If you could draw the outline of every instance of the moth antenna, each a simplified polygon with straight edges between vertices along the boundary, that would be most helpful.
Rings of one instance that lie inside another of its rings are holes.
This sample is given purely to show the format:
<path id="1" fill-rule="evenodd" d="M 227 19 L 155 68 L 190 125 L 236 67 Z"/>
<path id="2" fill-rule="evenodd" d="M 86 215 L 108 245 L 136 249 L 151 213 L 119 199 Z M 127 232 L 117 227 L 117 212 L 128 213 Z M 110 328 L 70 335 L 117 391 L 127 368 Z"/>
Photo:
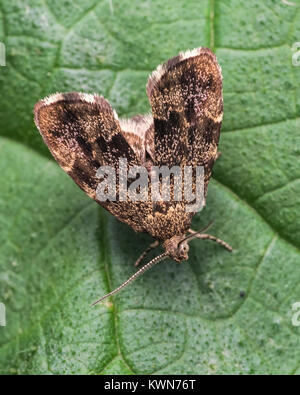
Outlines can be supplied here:
<path id="1" fill-rule="evenodd" d="M 182 245 L 180 244 L 186 241 L 190 241 L 195 238 L 196 238 L 198 234 L 202 233 L 208 229 L 209 228 L 210 228 L 214 221 L 211 221 L 208 225 L 198 231 L 197 232 L 190 235 L 189 235 L 179 242 L 178 246 Z"/>
<path id="2" fill-rule="evenodd" d="M 93 306 L 107 298 L 115 294 L 135 280 L 145 272 L 161 261 L 165 259 L 170 255 L 166 252 L 160 255 L 159 255 L 146 264 L 141 268 L 122 284 L 114 290 L 109 293 L 105 295 L 91 305 Z"/>

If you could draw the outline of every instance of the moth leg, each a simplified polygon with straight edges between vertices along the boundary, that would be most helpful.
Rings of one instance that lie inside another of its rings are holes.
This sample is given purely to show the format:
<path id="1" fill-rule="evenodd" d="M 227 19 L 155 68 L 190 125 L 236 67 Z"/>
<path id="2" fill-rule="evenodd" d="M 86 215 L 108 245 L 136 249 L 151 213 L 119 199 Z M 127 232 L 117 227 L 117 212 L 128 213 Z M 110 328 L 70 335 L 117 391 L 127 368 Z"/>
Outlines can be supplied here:
<path id="1" fill-rule="evenodd" d="M 146 249 L 140 256 L 135 263 L 134 266 L 137 267 L 150 251 L 155 248 L 159 246 L 159 241 L 155 240 L 154 242 L 149 245 Z"/>
<path id="2" fill-rule="evenodd" d="M 229 244 L 222 240 L 216 237 L 209 234 L 201 233 L 199 234 L 198 234 L 195 236 L 199 239 L 200 239 L 206 240 L 205 239 L 211 240 L 216 242 L 225 248 L 232 253 L 233 249 Z M 198 233 L 192 229 L 190 229 L 187 231 L 191 234 L 193 234 Z"/>

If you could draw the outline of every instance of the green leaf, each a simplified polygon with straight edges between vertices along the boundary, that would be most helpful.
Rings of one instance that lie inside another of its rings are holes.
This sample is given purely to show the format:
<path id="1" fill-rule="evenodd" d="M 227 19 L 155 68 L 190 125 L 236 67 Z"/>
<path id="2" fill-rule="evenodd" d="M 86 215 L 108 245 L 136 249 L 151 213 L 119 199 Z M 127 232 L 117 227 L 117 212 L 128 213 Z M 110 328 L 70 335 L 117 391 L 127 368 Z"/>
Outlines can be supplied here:
<path id="1" fill-rule="evenodd" d="M 55 373 L 128 374 L 167 373 L 190 374 L 300 373 L 300 328 L 292 324 L 292 304 L 300 300 L 299 277 L 300 273 L 300 68 L 292 65 L 292 45 L 300 40 L 300 7 L 278 0 L 242 2 L 238 0 L 145 1 L 129 0 L 50 1 L 44 0 L 0 0 L 0 40 L 6 44 L 6 67 L 0 67 L 0 131 L 0 183 L 0 302 L 5 303 L 7 327 L 0 327 L 0 373 Z M 150 111 L 144 88 L 148 75 L 158 64 L 181 51 L 198 46 L 209 46 L 215 51 L 222 66 L 224 79 L 224 120 L 220 148 L 222 154 L 214 169 L 214 179 L 210 182 L 207 206 L 194 220 L 193 227 L 199 229 L 213 219 L 212 233 L 224 239 L 234 247 L 232 255 L 213 243 L 194 240 L 191 245 L 189 262 L 179 265 L 171 260 L 159 265 L 115 297 L 93 308 L 89 304 L 125 280 L 134 270 L 133 263 L 151 239 L 148 235 L 136 234 L 84 195 L 51 158 L 33 123 L 32 107 L 40 98 L 56 91 L 98 92 L 108 98 L 121 116 Z"/>

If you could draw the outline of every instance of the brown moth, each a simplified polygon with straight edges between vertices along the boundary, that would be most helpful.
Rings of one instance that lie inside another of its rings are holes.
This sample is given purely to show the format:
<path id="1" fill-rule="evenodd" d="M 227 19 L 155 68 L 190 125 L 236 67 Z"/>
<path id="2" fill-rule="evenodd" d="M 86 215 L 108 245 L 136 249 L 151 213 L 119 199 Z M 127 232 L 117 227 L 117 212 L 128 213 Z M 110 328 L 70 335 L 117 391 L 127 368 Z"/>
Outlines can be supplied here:
<path id="1" fill-rule="evenodd" d="M 190 228 L 192 219 L 196 212 L 186 212 L 186 200 L 176 201 L 173 195 L 169 201 L 153 201 L 149 198 L 143 201 L 133 201 L 129 198 L 124 201 L 119 199 L 121 191 L 117 190 L 116 201 L 100 201 L 96 192 L 99 181 L 97 173 L 100 166 L 116 166 L 120 158 L 125 158 L 128 166 L 134 165 L 146 167 L 149 177 L 154 166 L 181 166 L 204 167 L 204 197 L 206 197 L 207 188 L 214 163 L 218 155 L 217 150 L 223 114 L 222 83 L 222 73 L 214 54 L 207 48 L 199 48 L 183 52 L 158 67 L 149 78 L 146 88 L 153 114 L 136 116 L 130 119 L 119 119 L 107 100 L 96 94 L 88 94 L 75 92 L 54 94 L 40 101 L 35 105 L 34 114 L 35 123 L 50 151 L 58 163 L 73 179 L 82 190 L 121 221 L 129 225 L 137 232 L 148 232 L 155 240 L 140 257 L 136 263 L 136 267 L 150 250 L 161 243 L 166 251 L 145 265 L 119 287 L 101 298 L 96 303 L 117 292 L 160 261 L 169 257 L 178 262 L 188 259 L 189 241 L 195 238 L 212 240 L 220 244 L 228 250 L 233 251 L 227 243 L 201 230 L 197 233 Z M 195 188 L 195 179 L 193 178 L 193 191 Z M 117 172 L 118 180 L 121 175 Z"/>

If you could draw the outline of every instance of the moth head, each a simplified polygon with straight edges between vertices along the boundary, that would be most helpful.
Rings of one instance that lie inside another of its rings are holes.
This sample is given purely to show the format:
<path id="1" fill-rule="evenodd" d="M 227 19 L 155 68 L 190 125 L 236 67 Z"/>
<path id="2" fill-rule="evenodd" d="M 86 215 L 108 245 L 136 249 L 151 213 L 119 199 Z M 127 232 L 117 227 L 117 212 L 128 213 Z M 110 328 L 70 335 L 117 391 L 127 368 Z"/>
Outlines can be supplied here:
<path id="1" fill-rule="evenodd" d="M 135 273 L 122 284 L 118 287 L 112 291 L 105 295 L 92 304 L 94 305 L 113 295 L 117 293 L 151 268 L 158 263 L 167 258 L 171 258 L 177 262 L 181 262 L 188 259 L 189 246 L 188 242 L 197 237 L 197 235 L 201 233 L 209 227 L 212 223 L 212 221 L 209 225 L 199 231 L 187 236 L 181 235 L 176 235 L 166 240 L 163 244 L 166 251 L 152 259 L 151 261 L 146 264 Z"/>
<path id="2" fill-rule="evenodd" d="M 195 238 L 201 233 L 208 229 L 212 224 L 212 222 L 211 221 L 208 225 L 197 232 L 195 232 L 187 236 L 183 235 L 176 235 L 169 239 L 164 242 L 163 245 L 166 251 L 165 253 L 171 258 L 177 262 L 181 262 L 188 259 L 189 245 L 188 243 Z"/>
<path id="3" fill-rule="evenodd" d="M 164 249 L 165 247 L 166 252 L 170 258 L 177 262 L 181 262 L 188 259 L 189 246 L 186 239 L 183 235 L 179 236 L 176 235 L 171 238 L 167 240 L 163 243 Z"/>

